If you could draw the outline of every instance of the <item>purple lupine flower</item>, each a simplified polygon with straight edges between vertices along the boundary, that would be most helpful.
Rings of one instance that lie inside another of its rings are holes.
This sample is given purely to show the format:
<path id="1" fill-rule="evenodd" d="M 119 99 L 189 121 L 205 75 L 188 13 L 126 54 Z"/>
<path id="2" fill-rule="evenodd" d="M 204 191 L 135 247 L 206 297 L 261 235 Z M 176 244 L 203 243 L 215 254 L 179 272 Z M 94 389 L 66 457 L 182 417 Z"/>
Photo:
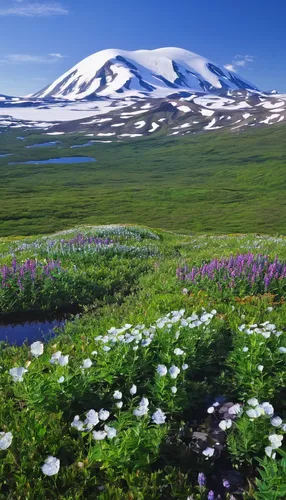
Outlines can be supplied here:
<path id="1" fill-rule="evenodd" d="M 205 486 L 206 482 L 206 477 L 204 473 L 200 472 L 198 475 L 198 483 L 199 487 L 201 487 Z"/>
<path id="2" fill-rule="evenodd" d="M 228 480 L 226 478 L 225 480 L 224 478 L 223 483 L 224 488 L 229 489 L 230 489 L 230 484 Z"/>
<path id="3" fill-rule="evenodd" d="M 215 495 L 213 491 L 214 490 L 210 490 L 208 494 L 208 495 L 207 499 L 210 500 L 215 500 Z"/>

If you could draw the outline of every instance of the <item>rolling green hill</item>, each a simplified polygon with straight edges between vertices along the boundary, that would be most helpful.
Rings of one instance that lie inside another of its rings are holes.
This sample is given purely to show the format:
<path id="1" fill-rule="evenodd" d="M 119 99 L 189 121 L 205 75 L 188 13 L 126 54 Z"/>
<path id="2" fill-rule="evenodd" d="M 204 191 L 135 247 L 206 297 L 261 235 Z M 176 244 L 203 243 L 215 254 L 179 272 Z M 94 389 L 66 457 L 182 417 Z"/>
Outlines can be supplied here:
<path id="1" fill-rule="evenodd" d="M 286 233 L 286 155 L 285 126 L 274 126 L 270 128 L 250 130 L 246 133 L 226 133 L 198 134 L 191 137 L 174 138 L 163 136 L 154 138 L 104 144 L 98 143 L 78 149 L 70 149 L 70 145 L 87 143 L 87 137 L 72 135 L 60 136 L 52 139 L 61 141 L 60 147 L 53 147 L 26 149 L 24 146 L 51 140 L 49 136 L 33 133 L 26 136 L 26 141 L 18 140 L 16 131 L 0 134 L 0 154 L 9 153 L 13 155 L 0 159 L 1 208 L 0 217 L 0 235 L 24 235 L 49 232 L 69 227 L 82 223 L 131 223 L 146 224 L 152 227 L 198 232 L 239 232 Z M 52 158 L 60 156 L 91 156 L 97 159 L 96 163 L 48 165 L 7 165 L 12 162 Z"/>

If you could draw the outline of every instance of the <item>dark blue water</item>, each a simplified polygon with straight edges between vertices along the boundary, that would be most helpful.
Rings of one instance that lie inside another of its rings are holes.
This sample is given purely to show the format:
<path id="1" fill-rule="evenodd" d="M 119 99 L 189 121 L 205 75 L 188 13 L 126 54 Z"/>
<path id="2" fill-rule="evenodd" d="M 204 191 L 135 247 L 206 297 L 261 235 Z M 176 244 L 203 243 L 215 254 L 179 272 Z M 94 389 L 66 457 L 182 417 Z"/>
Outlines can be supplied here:
<path id="1" fill-rule="evenodd" d="M 22 345 L 26 340 L 29 344 L 38 340 L 48 340 L 53 337 L 56 333 L 55 329 L 63 326 L 66 320 L 64 319 L 56 319 L 54 320 L 50 320 L 27 322 L 15 324 L 6 324 L 0 321 L 0 341 L 5 341 L 11 344 Z"/>
<path id="2" fill-rule="evenodd" d="M 27 149 L 39 147 L 50 147 L 61 143 L 58 141 L 53 141 L 49 142 L 42 143 L 26 146 L 25 146 Z"/>
<path id="3" fill-rule="evenodd" d="M 43 164 L 59 164 L 66 163 L 64 164 L 79 163 L 88 163 L 97 161 L 93 158 L 89 157 L 64 157 L 62 158 L 57 158 L 42 160 L 32 160 L 24 162 L 12 162 L 7 165 L 30 164 L 38 165 Z"/>

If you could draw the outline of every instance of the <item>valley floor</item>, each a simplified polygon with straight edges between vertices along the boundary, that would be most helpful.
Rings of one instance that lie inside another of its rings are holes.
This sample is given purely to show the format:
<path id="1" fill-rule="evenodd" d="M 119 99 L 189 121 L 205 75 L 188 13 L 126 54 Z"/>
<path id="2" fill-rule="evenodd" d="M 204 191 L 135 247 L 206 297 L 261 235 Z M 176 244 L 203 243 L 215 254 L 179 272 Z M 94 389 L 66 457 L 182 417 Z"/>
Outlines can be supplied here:
<path id="1" fill-rule="evenodd" d="M 283 499 L 286 495 L 286 452 L 283 440 L 286 429 L 285 383 L 286 321 L 286 237 L 234 234 L 192 236 L 134 226 L 110 226 L 84 226 L 50 235 L 0 239 L 0 315 L 14 318 L 21 313 L 56 312 L 72 306 L 81 312 L 52 338 L 38 338 L 19 347 L 1 343 L 0 396 L 0 498 L 7 499 L 146 499 L 237 499 Z"/>

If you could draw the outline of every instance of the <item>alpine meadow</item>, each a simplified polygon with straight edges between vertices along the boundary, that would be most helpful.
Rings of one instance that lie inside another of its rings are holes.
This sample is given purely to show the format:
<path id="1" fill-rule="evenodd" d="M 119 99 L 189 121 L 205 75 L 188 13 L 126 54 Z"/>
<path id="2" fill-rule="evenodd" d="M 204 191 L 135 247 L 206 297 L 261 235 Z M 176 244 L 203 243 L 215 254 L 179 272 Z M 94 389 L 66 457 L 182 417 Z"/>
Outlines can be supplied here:
<path id="1" fill-rule="evenodd" d="M 281 0 L 273 0 L 272 18 L 266 5 L 255 6 L 243 0 L 238 7 L 222 0 L 215 8 L 210 0 L 201 5 L 184 0 L 177 6 L 162 1 L 133 4 L 128 0 L 95 6 L 93 1 L 4 0 L 0 6 L 0 374 L 0 500 L 282 500 L 286 498 L 286 144 L 286 90 L 284 22 L 286 12 Z"/>

